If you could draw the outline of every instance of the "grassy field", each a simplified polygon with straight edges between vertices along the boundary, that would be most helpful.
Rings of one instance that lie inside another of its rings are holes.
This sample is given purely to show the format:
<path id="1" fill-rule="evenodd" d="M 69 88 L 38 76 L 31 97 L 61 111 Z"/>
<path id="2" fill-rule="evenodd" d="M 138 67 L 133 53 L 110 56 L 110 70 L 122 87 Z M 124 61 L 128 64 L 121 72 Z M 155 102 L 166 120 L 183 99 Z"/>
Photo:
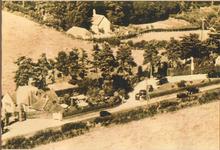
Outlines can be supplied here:
<path id="1" fill-rule="evenodd" d="M 129 149 L 136 150 L 143 150 L 147 149 L 156 150 L 181 150 L 185 149 L 190 150 L 198 149 L 203 150 L 217 150 L 219 147 L 219 118 L 220 116 L 219 111 L 220 101 L 215 102 L 200 106 L 185 109 L 172 113 L 158 115 L 152 118 L 148 118 L 141 120 L 122 125 L 118 125 L 107 127 L 96 128 L 92 131 L 84 135 L 70 139 L 55 143 L 53 143 L 35 148 L 40 150 L 53 149 L 53 150 L 60 149 L 70 149 L 73 147 L 78 150 L 102 150 L 100 149 L 110 150 L 114 149 L 121 150 L 125 150 Z"/>
<path id="2" fill-rule="evenodd" d="M 15 89 L 15 84 L 13 81 L 14 71 L 16 70 L 16 66 L 13 62 L 20 56 L 26 56 L 30 57 L 34 59 L 39 57 L 41 53 L 46 53 L 49 58 L 55 57 L 59 51 L 64 50 L 69 50 L 72 48 L 82 48 L 86 50 L 90 53 L 92 48 L 92 43 L 85 41 L 79 40 L 75 40 L 67 36 L 63 33 L 57 31 L 40 25 L 23 17 L 18 16 L 4 11 L 2 11 L 2 29 L 3 33 L 2 38 L 3 47 L 2 56 L 2 68 L 3 72 L 2 73 L 3 93 L 10 91 Z"/>

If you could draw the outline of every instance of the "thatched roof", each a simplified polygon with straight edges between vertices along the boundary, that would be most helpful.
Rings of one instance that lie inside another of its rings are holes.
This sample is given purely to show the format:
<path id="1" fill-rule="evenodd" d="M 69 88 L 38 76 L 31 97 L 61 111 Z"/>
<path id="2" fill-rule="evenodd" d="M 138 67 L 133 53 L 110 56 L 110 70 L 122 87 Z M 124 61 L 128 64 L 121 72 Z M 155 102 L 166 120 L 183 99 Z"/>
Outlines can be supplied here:
<path id="1" fill-rule="evenodd" d="M 60 83 L 56 83 L 48 85 L 48 88 L 55 91 L 56 93 L 56 91 L 60 91 L 69 89 L 73 89 L 79 86 L 75 85 L 74 85 L 67 83 L 69 82 L 58 82 Z"/>
<path id="2" fill-rule="evenodd" d="M 75 37 L 79 38 L 86 39 L 92 38 L 92 33 L 87 30 L 87 29 L 79 27 L 73 26 L 73 27 L 69 29 L 66 33 L 74 36 Z"/>

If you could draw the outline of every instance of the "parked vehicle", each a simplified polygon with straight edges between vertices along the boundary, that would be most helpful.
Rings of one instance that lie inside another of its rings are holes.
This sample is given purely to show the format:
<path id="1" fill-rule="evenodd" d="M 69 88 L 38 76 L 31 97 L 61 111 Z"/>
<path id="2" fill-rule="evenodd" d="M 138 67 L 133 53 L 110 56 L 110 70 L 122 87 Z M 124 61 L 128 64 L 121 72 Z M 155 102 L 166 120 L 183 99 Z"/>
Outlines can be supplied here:
<path id="1" fill-rule="evenodd" d="M 152 92 L 154 90 L 152 85 L 147 85 L 148 92 Z"/>
<path id="2" fill-rule="evenodd" d="M 111 113 L 107 111 L 100 111 L 100 117 L 104 117 L 111 116 Z"/>
<path id="3" fill-rule="evenodd" d="M 159 79 L 160 80 L 156 83 L 159 85 L 163 85 L 162 84 L 168 83 L 168 79 L 166 77 Z"/>
<path id="4" fill-rule="evenodd" d="M 138 92 L 135 96 L 135 100 L 140 100 L 140 94 Z"/>
<path id="5" fill-rule="evenodd" d="M 180 93 L 178 93 L 177 96 L 177 98 L 187 98 L 188 97 L 188 93 L 184 92 Z"/>
<path id="6" fill-rule="evenodd" d="M 197 87 L 189 87 L 185 90 L 187 90 L 188 94 L 194 94 L 199 93 L 199 88 Z"/>
<path id="7" fill-rule="evenodd" d="M 145 90 L 140 90 L 139 93 L 142 97 L 142 95 L 147 95 L 147 91 Z"/>

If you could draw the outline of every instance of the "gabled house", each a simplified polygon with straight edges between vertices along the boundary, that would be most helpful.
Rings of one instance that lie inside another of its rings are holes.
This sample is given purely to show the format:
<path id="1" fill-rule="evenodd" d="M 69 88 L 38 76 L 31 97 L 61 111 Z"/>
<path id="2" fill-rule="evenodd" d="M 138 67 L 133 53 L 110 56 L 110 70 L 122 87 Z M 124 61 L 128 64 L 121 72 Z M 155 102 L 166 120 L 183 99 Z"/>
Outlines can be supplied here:
<path id="1" fill-rule="evenodd" d="M 93 9 L 92 25 L 91 28 L 92 31 L 97 34 L 110 34 L 112 32 L 111 29 L 111 24 L 109 20 L 103 15 L 97 14 L 96 13 L 95 9 Z"/>

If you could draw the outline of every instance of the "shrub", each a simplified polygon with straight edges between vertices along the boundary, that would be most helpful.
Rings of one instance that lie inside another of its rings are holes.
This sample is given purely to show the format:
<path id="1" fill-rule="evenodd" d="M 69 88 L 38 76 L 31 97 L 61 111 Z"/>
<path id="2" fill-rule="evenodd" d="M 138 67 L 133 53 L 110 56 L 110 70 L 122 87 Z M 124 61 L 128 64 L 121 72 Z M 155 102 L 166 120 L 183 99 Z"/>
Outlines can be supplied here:
<path id="1" fill-rule="evenodd" d="M 16 137 L 9 139 L 3 147 L 3 148 L 10 149 L 24 149 L 31 148 L 32 146 L 32 144 L 30 140 L 29 140 L 23 136 L 19 136 L 17 137 Z"/>
<path id="2" fill-rule="evenodd" d="M 169 101 L 161 101 L 159 105 L 159 109 L 165 109 L 171 106 L 176 106 L 180 103 L 176 101 L 171 101 L 167 100 Z"/>
<path id="3" fill-rule="evenodd" d="M 63 133 L 74 129 L 74 130 L 83 129 L 87 129 L 87 127 L 86 123 L 82 122 L 77 122 L 79 123 L 70 123 L 64 124 L 61 128 L 61 130 Z"/>
<path id="4" fill-rule="evenodd" d="M 186 87 L 186 82 L 187 81 L 183 80 L 177 83 L 177 85 L 178 87 L 183 88 L 181 87 Z"/>
<path id="5" fill-rule="evenodd" d="M 214 70 L 213 70 L 209 72 L 207 76 L 209 77 L 207 78 L 219 78 L 220 76 L 220 72 L 218 72 Z"/>

